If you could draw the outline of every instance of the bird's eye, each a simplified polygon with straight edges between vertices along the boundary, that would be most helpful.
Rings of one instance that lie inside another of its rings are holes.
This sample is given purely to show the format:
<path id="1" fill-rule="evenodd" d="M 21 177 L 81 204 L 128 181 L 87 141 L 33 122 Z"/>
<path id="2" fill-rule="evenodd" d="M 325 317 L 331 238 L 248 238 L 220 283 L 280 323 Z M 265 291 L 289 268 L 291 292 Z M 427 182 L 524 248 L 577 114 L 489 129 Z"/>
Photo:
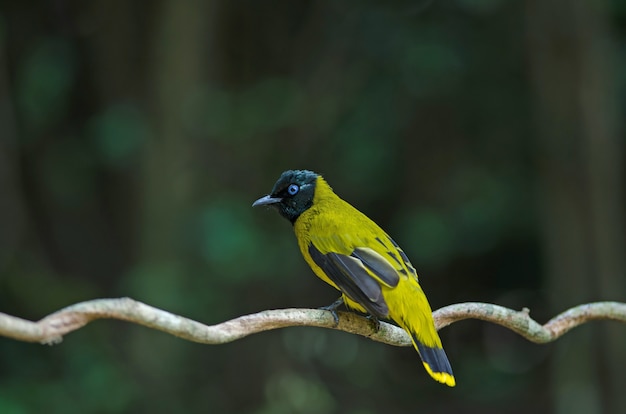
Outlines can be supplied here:
<path id="1" fill-rule="evenodd" d="M 294 184 L 290 184 L 287 189 L 288 194 L 292 196 L 296 195 L 299 191 L 300 187 L 298 185 Z"/>

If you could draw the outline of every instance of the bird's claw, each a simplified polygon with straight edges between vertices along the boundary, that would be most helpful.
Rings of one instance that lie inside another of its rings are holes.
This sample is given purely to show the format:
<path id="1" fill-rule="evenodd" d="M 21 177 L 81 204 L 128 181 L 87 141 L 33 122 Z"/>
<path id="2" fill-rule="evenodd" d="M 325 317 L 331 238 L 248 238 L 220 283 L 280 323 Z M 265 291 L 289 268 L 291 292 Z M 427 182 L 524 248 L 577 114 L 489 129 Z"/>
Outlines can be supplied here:
<path id="1" fill-rule="evenodd" d="M 339 318 L 336 309 L 344 303 L 343 297 L 340 297 L 340 298 L 333 302 L 332 304 L 318 308 L 321 310 L 325 310 L 330 312 L 333 317 L 335 324 L 335 326 L 338 326 L 339 322 Z"/>
<path id="2" fill-rule="evenodd" d="M 380 329 L 381 325 L 380 320 L 376 317 L 372 315 L 368 315 L 366 318 L 371 322 L 375 331 L 378 332 Z"/>

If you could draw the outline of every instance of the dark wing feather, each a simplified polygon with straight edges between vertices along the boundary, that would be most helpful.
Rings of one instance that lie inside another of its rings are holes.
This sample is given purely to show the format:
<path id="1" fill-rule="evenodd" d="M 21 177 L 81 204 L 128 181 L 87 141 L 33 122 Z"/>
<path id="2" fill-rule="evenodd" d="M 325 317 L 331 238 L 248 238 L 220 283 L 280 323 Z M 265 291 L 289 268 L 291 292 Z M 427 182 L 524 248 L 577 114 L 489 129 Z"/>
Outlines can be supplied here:
<path id="1" fill-rule="evenodd" d="M 373 274 L 379 278 L 382 283 L 392 288 L 397 286 L 400 280 L 398 273 L 401 269 L 395 269 L 385 258 L 375 251 L 369 248 L 355 248 L 351 255 L 352 256 L 360 260 Z"/>
<path id="2" fill-rule="evenodd" d="M 378 318 L 387 318 L 389 311 L 388 307 L 383 297 L 381 286 L 373 277 L 369 275 L 363 263 L 358 258 L 332 252 L 323 255 L 311 242 L 308 249 L 312 259 L 316 263 L 347 297 L 363 306 L 370 314 Z"/>
<path id="3" fill-rule="evenodd" d="M 417 273 L 415 269 L 404 252 L 400 247 L 391 237 L 387 236 L 387 237 L 392 244 L 400 255 L 404 263 L 404 264 L 411 273 L 411 274 L 417 278 Z"/>

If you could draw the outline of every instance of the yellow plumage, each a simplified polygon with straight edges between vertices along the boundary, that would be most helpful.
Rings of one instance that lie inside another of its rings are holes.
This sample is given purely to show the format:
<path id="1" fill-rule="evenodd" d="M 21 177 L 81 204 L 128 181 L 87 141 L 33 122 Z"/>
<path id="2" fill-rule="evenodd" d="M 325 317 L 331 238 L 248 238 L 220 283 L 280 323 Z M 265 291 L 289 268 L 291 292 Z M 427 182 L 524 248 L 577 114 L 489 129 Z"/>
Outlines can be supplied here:
<path id="1" fill-rule="evenodd" d="M 436 380 L 450 386 L 456 385 L 454 377 L 433 322 L 432 311 L 418 280 L 417 273 L 402 250 L 382 229 L 366 216 L 336 195 L 322 177 L 309 171 L 286 171 L 276 184 L 271 195 L 259 200 L 255 204 L 276 204 L 281 214 L 292 221 L 300 249 L 306 261 L 318 277 L 341 292 L 345 303 L 348 307 L 364 313 L 368 313 L 377 318 L 387 318 L 393 320 L 411 335 L 415 349 L 419 352 L 428 373 Z"/>

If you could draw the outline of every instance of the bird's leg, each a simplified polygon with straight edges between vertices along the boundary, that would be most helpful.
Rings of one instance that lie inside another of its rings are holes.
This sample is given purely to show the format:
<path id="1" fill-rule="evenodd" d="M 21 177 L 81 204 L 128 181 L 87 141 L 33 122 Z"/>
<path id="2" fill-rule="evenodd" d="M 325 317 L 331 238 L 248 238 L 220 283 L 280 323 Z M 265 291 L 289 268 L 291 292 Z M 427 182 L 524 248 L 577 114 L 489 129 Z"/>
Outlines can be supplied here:
<path id="1" fill-rule="evenodd" d="M 340 296 L 338 299 L 331 304 L 327 306 L 320 307 L 319 309 L 321 310 L 325 310 L 331 312 L 332 315 L 335 322 L 335 326 L 339 325 L 339 320 L 337 312 L 336 313 L 337 308 L 344 304 L 343 296 Z"/>
<path id="2" fill-rule="evenodd" d="M 344 304 L 344 300 L 342 295 L 338 299 L 331 304 L 327 306 L 320 307 L 319 309 L 321 310 L 325 310 L 333 312 L 336 311 L 337 308 Z"/>
<path id="3" fill-rule="evenodd" d="M 377 333 L 380 329 L 380 321 L 376 316 L 369 314 L 366 318 L 372 323 L 375 330 Z"/>

